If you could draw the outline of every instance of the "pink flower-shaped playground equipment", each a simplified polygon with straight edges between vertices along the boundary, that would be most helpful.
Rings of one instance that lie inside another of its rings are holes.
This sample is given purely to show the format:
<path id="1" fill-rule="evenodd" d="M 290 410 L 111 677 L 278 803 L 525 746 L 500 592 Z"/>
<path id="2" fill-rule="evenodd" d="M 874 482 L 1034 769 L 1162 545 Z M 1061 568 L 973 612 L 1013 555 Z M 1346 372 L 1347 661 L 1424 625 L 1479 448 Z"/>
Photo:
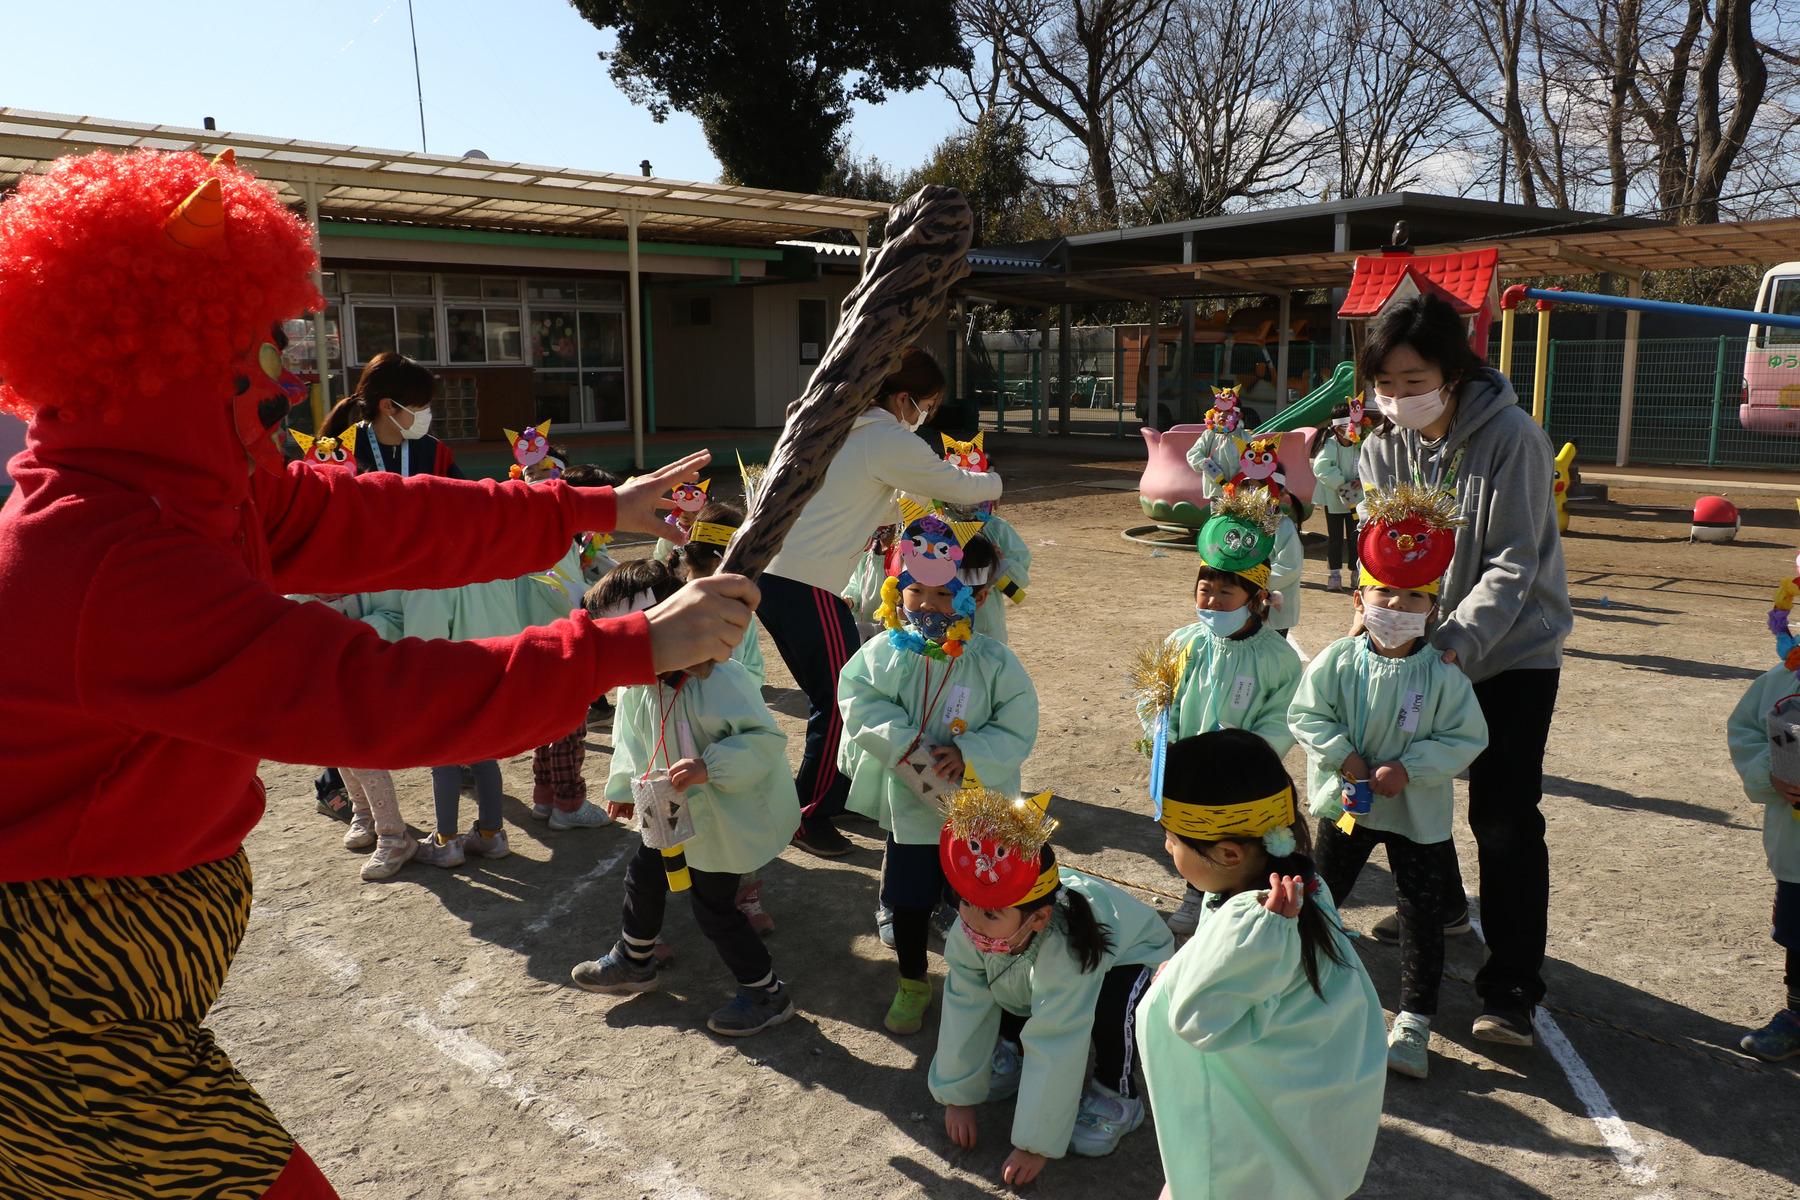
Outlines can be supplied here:
<path id="1" fill-rule="evenodd" d="M 1210 504 L 1201 476 L 1189 466 L 1186 455 L 1206 429 L 1204 424 L 1184 424 L 1162 431 L 1143 427 L 1148 458 L 1139 483 L 1140 505 L 1145 515 L 1157 524 L 1197 530 L 1207 519 Z M 1277 457 L 1288 491 L 1309 504 L 1316 486 L 1306 442 L 1312 431 L 1309 427 L 1269 435 L 1280 437 Z"/>

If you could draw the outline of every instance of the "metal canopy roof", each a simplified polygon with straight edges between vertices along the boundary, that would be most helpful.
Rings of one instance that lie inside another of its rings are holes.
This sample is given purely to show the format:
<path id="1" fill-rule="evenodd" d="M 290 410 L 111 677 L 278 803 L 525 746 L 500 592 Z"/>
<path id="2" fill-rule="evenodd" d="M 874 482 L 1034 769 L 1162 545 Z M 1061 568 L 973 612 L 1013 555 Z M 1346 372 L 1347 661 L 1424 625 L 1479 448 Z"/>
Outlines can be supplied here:
<path id="1" fill-rule="evenodd" d="M 1509 279 L 1606 271 L 1628 277 L 1654 271 L 1733 265 L 1764 265 L 1800 258 L 1800 216 L 1734 224 L 1590 230 L 1579 228 L 1544 236 L 1473 240 L 1413 246 L 1417 254 L 1458 253 L 1490 248 L 1498 250 L 1500 274 Z M 1005 302 L 1043 304 L 1209 297 L 1347 286 L 1355 259 L 1366 249 L 1252 257 L 1215 257 L 1188 265 L 1176 263 L 1097 269 L 1050 276 L 987 276 L 964 280 L 959 289 L 964 293 Z"/>
<path id="2" fill-rule="evenodd" d="M 211 155 L 231 146 L 242 165 L 276 186 L 284 201 L 299 205 L 306 185 L 317 185 L 322 218 L 599 236 L 623 236 L 628 213 L 638 213 L 640 237 L 651 240 L 765 245 L 825 228 L 866 232 L 869 221 L 888 210 L 883 203 L 478 159 L 469 159 L 0 108 L 0 187 L 11 187 L 20 175 L 64 155 L 141 148 L 197 151 Z"/>

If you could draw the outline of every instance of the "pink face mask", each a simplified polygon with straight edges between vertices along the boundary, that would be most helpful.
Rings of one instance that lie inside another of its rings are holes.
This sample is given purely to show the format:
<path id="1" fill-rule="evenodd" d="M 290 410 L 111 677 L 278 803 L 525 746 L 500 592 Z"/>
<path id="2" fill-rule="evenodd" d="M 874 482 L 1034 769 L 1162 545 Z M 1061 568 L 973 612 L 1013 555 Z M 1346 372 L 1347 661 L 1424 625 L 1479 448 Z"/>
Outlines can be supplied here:
<path id="1" fill-rule="evenodd" d="M 991 937 L 977 931 L 966 922 L 962 921 L 963 931 L 978 951 L 989 954 L 1010 954 L 1014 952 L 1014 947 L 1008 939 Z"/>

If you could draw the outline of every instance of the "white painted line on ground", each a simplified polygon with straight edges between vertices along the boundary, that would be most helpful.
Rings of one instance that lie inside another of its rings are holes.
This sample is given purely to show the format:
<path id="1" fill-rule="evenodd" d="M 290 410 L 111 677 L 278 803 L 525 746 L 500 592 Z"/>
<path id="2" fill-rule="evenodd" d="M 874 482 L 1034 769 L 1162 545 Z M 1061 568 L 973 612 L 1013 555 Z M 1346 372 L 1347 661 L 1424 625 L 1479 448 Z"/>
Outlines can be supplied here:
<path id="1" fill-rule="evenodd" d="M 1538 1037 L 1562 1070 L 1581 1104 L 1628 1181 L 1636 1185 L 1649 1185 L 1657 1179 L 1657 1172 L 1648 1160 L 1648 1152 L 1634 1137 L 1590 1069 L 1551 1015 L 1540 1007 L 1534 1013 L 1533 1022 Z M 1473 896 L 1467 896 L 1471 925 L 1477 938 L 1486 946 L 1486 941 Z"/>
<path id="2" fill-rule="evenodd" d="M 625 843 L 617 850 L 565 887 L 557 900 L 523 928 L 521 943 L 539 936 L 567 914 L 585 891 L 607 875 L 638 848 L 638 837 L 627 829 Z"/>
<path id="3" fill-rule="evenodd" d="M 1310 661 L 1310 656 L 1295 634 L 1293 630 L 1288 630 L 1285 636 L 1296 651 L 1303 666 L 1307 665 Z"/>

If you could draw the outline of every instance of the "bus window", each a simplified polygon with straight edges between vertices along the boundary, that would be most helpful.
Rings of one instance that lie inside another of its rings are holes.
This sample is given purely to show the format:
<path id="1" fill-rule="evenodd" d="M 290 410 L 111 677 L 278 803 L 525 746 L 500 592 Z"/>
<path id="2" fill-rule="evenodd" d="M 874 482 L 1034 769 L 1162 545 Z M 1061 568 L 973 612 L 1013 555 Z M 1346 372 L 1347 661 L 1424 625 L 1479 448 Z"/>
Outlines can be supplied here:
<path id="1" fill-rule="evenodd" d="M 1800 314 L 1800 276 L 1776 277 L 1770 281 L 1770 291 L 1767 303 L 1762 310 L 1775 314 L 1795 316 Z M 1764 326 L 1759 329 L 1762 336 L 1758 343 L 1763 346 L 1800 344 L 1800 329 Z"/>

